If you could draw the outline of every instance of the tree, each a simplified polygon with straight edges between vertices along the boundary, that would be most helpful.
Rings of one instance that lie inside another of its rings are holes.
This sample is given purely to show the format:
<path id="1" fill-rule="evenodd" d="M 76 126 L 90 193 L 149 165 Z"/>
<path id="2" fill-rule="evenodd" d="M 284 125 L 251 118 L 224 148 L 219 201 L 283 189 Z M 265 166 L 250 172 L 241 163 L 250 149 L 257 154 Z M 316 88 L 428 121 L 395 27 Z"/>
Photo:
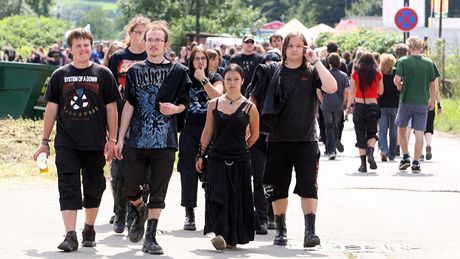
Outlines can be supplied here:
<path id="1" fill-rule="evenodd" d="M 299 1 L 299 3 L 290 7 L 287 16 L 289 19 L 296 18 L 303 23 L 308 27 L 316 25 L 322 23 L 332 26 L 339 22 L 341 18 L 345 17 L 345 1 L 341 0 L 302 0 L 304 1 Z"/>
<path id="2" fill-rule="evenodd" d="M 349 8 L 346 11 L 346 15 L 349 16 L 382 16 L 382 7 L 383 1 L 381 0 L 354 0 L 349 2 L 349 5 L 347 2 Z"/>
<path id="3" fill-rule="evenodd" d="M 49 16 L 50 14 L 50 9 L 52 6 L 54 2 L 53 0 L 25 0 L 25 3 L 39 16 Z"/>
<path id="4" fill-rule="evenodd" d="M 79 22 L 77 24 L 78 26 L 83 27 L 87 24 L 90 24 L 91 28 L 91 32 L 95 40 L 105 40 L 114 39 L 118 38 L 119 28 L 117 28 L 115 20 L 117 16 L 114 11 L 104 10 L 99 6 L 95 6 L 90 11 L 86 12 Z"/>

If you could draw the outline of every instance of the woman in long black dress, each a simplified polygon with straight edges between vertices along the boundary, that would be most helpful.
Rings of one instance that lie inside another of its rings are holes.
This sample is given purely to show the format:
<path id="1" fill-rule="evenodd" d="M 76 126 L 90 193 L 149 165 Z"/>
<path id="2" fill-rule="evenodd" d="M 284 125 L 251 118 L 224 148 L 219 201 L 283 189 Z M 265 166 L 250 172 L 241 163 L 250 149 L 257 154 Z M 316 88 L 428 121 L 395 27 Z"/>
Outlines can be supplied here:
<path id="1" fill-rule="evenodd" d="M 241 67 L 235 64 L 231 64 L 223 71 L 224 83 L 227 93 L 210 101 L 208 107 L 205 127 L 201 137 L 200 146 L 196 162 L 196 170 L 201 173 L 203 169 L 203 157 L 208 156 L 207 169 L 207 181 L 205 197 L 206 197 L 204 234 L 213 232 L 216 236 L 211 240 L 214 247 L 218 250 L 233 248 L 238 244 L 245 244 L 254 239 L 255 229 L 253 202 L 251 183 L 251 171 L 249 147 L 253 145 L 259 136 L 259 116 L 256 107 L 239 92 L 243 83 L 244 73 Z M 246 133 L 249 127 L 249 134 Z"/>

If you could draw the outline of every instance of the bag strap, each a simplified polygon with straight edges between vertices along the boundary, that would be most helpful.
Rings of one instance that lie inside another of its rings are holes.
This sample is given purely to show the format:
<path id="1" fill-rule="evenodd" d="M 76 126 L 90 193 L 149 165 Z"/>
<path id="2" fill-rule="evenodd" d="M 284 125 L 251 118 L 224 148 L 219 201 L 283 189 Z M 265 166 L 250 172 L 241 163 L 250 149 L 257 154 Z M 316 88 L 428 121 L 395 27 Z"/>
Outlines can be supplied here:
<path id="1" fill-rule="evenodd" d="M 362 93 L 364 101 L 364 104 L 366 104 L 365 96 L 364 92 L 364 88 L 363 81 L 359 75 L 358 73 L 359 83 L 359 87 Z"/>

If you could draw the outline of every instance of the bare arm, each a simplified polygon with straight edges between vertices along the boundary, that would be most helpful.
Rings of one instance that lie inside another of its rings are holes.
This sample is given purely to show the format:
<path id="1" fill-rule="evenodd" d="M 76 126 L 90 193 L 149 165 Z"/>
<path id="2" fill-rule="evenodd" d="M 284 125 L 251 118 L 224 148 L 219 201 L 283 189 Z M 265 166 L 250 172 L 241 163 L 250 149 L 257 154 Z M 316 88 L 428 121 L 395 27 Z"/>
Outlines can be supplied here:
<path id="1" fill-rule="evenodd" d="M 124 143 L 124 139 L 127 131 L 133 114 L 134 108 L 128 101 L 126 101 L 123 108 L 121 119 L 120 129 L 118 139 L 118 141 L 115 154 L 116 158 L 120 160 L 123 159 L 122 154 L 123 147 Z"/>
<path id="2" fill-rule="evenodd" d="M 316 89 L 316 93 L 317 97 L 322 104 L 323 101 L 323 95 L 321 89 Z"/>
<path id="3" fill-rule="evenodd" d="M 45 139 L 49 139 L 56 120 L 59 108 L 59 104 L 51 102 L 47 102 L 44 115 L 44 120 L 42 136 Z M 36 150 L 33 155 L 33 159 L 36 160 L 39 154 L 43 152 L 47 154 L 48 157 L 49 155 L 49 149 L 50 151 L 49 145 L 45 144 L 42 143 Z"/>
<path id="4" fill-rule="evenodd" d="M 201 150 L 198 152 L 204 152 L 208 146 L 210 142 L 213 133 L 214 127 L 214 123 L 213 110 L 215 109 L 216 105 L 216 99 L 214 99 L 209 102 L 207 112 L 205 126 L 202 133 L 200 141 L 200 146 Z M 198 158 L 196 161 L 195 166 L 197 171 L 201 173 L 203 168 L 203 162 L 202 158 Z"/>
<path id="5" fill-rule="evenodd" d="M 347 104 L 350 90 L 349 89 L 348 87 L 344 89 L 343 96 L 343 109 L 346 109 L 347 108 Z"/>
<path id="6" fill-rule="evenodd" d="M 430 111 L 434 109 L 435 108 L 434 106 L 436 94 L 436 86 L 435 81 L 437 80 L 432 80 L 434 81 L 430 81 L 429 86 L 430 99 L 429 100 L 429 109 Z"/>
<path id="7" fill-rule="evenodd" d="M 356 87 L 355 80 L 352 78 L 350 82 L 350 89 L 349 91 L 347 104 L 347 108 L 348 110 L 351 106 L 351 105 L 353 102 L 356 92 Z"/>
<path id="8" fill-rule="evenodd" d="M 378 89 L 378 93 L 379 95 L 383 95 L 384 91 L 383 79 L 382 78 L 379 82 Z"/>
<path id="9" fill-rule="evenodd" d="M 208 81 L 207 83 L 203 85 L 203 87 L 207 94 L 211 99 L 218 97 L 223 94 L 223 82 L 221 81 L 217 81 L 212 84 Z M 206 78 L 204 71 L 205 70 L 198 68 L 200 69 L 196 69 L 194 76 L 198 81 L 201 81 Z"/>
<path id="10" fill-rule="evenodd" d="M 399 91 L 401 91 L 402 87 L 402 83 L 401 78 L 399 75 L 395 75 L 394 79 L 393 81 Z"/>
<path id="11" fill-rule="evenodd" d="M 107 123 L 107 124 L 109 139 L 106 144 L 104 150 L 105 155 L 106 157 L 107 162 L 108 161 L 112 160 L 115 153 L 117 131 L 118 121 L 118 115 L 116 102 L 113 102 L 106 105 Z"/>
<path id="12" fill-rule="evenodd" d="M 248 146 L 250 147 L 256 142 L 259 137 L 259 113 L 255 105 L 252 106 L 249 113 L 249 126 L 250 134 L 246 141 L 247 141 Z"/>
<path id="13" fill-rule="evenodd" d="M 319 75 L 320 79 L 322 83 L 322 90 L 326 92 L 327 93 L 335 93 L 337 90 L 337 83 L 335 79 L 329 71 L 322 63 L 318 58 L 316 54 L 311 48 L 307 48 L 307 49 L 304 55 L 306 57 L 307 61 L 313 64 Z"/>

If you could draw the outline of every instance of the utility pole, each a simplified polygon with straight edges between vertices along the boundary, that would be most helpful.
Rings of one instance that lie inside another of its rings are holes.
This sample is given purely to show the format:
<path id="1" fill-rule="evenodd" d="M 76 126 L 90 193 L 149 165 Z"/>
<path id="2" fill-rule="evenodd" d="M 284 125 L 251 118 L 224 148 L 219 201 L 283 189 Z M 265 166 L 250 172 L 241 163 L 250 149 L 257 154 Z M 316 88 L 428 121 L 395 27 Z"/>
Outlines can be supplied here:
<path id="1" fill-rule="evenodd" d="M 441 86 L 443 90 L 445 86 L 445 46 L 446 42 L 445 39 L 442 38 L 442 25 L 443 7 L 443 0 L 440 0 L 439 20 L 439 39 L 441 40 L 442 48 L 442 54 L 441 63 L 442 69 Z"/>
<path id="2" fill-rule="evenodd" d="M 196 41 L 199 45 L 200 41 L 199 42 L 200 35 L 200 0 L 196 0 Z"/>
<path id="3" fill-rule="evenodd" d="M 407 38 L 411 37 L 410 36 L 410 34 L 408 30 L 407 32 L 403 32 L 403 41 L 405 42 Z M 409 4 L 409 0 L 404 0 L 404 7 L 409 7 L 410 3 Z"/>

